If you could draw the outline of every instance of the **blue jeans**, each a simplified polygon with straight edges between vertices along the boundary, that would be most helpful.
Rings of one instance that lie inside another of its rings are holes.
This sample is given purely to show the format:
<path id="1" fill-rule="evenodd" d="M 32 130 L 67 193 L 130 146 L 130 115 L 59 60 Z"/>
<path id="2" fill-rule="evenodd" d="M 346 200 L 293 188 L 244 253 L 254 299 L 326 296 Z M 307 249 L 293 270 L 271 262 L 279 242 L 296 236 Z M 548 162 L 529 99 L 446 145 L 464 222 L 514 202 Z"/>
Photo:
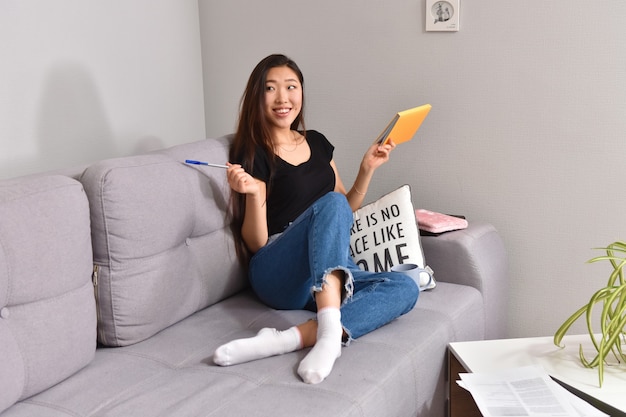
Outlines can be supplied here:
<path id="1" fill-rule="evenodd" d="M 337 269 L 345 272 L 344 295 L 341 307 L 341 318 L 343 327 L 348 336 L 348 342 L 380 327 L 411 310 L 417 301 L 419 290 L 414 281 L 407 275 L 396 272 L 382 272 L 378 273 L 363 271 L 356 266 L 349 253 L 350 231 L 353 220 L 352 211 L 344 194 L 330 192 L 315 202 L 279 235 L 274 237 L 251 258 L 249 274 L 251 286 L 262 302 L 275 309 L 316 311 L 314 292 L 321 291 L 326 275 Z"/>

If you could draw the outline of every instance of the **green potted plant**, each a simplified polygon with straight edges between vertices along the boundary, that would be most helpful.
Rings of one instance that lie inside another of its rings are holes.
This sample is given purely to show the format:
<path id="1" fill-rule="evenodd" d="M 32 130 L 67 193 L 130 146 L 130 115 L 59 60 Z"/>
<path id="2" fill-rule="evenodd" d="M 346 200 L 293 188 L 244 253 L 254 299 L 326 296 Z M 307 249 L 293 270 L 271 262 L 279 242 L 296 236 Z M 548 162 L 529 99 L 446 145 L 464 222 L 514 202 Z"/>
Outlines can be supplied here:
<path id="1" fill-rule="evenodd" d="M 626 359 L 622 348 L 626 340 L 626 282 L 624 278 L 624 268 L 626 264 L 626 241 L 617 241 L 610 244 L 605 248 L 600 248 L 607 254 L 590 259 L 589 263 L 608 260 L 613 267 L 606 286 L 595 292 L 587 304 L 583 306 L 573 314 L 559 327 L 554 336 L 554 344 L 563 348 L 561 343 L 564 336 L 573 323 L 585 314 L 588 332 L 597 353 L 591 361 L 583 353 L 582 344 L 579 350 L 580 360 L 585 367 L 592 368 L 597 366 L 598 370 L 600 388 L 603 384 L 604 367 L 607 356 L 612 353 L 619 363 Z M 594 329 L 592 323 L 592 313 L 595 305 L 600 305 L 602 309 L 599 317 L 599 332 Z"/>

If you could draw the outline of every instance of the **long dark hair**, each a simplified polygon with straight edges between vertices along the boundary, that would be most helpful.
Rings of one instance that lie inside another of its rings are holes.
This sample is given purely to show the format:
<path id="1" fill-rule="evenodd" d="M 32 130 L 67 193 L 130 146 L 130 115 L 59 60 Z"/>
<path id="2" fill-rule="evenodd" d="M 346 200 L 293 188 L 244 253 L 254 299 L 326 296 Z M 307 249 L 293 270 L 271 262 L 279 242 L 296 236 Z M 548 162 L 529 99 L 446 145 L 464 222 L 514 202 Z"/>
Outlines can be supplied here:
<path id="1" fill-rule="evenodd" d="M 304 113 L 304 79 L 301 71 L 293 60 L 282 54 L 274 54 L 266 57 L 257 64 L 250 76 L 240 102 L 240 109 L 238 125 L 229 154 L 229 160 L 234 163 L 240 163 L 248 173 L 252 173 L 256 149 L 261 149 L 267 154 L 270 161 L 270 179 L 274 168 L 275 154 L 271 136 L 271 126 L 265 113 L 265 90 L 268 71 L 273 68 L 286 66 L 295 72 L 301 84 L 303 96 L 300 112 L 292 124 L 290 129 L 305 132 L 303 113 Z M 231 196 L 232 221 L 231 227 L 235 241 L 236 254 L 244 266 L 248 264 L 251 254 L 242 238 L 241 231 L 245 214 L 245 195 L 232 191 Z M 268 183 L 267 194 L 271 191 Z"/>

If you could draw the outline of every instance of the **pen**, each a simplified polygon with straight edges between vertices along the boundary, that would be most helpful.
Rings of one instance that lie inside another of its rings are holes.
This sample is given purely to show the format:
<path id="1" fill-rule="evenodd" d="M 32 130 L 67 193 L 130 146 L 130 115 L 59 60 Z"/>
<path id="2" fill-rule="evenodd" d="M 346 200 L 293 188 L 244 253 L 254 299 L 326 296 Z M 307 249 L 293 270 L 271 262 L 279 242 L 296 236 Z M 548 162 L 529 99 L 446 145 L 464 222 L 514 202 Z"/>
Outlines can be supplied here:
<path id="1" fill-rule="evenodd" d="M 196 165 L 201 165 L 219 168 L 228 169 L 228 167 L 227 165 L 215 164 L 201 161 L 193 160 L 188 160 L 190 159 L 184 161 L 186 162 L 184 163 Z"/>

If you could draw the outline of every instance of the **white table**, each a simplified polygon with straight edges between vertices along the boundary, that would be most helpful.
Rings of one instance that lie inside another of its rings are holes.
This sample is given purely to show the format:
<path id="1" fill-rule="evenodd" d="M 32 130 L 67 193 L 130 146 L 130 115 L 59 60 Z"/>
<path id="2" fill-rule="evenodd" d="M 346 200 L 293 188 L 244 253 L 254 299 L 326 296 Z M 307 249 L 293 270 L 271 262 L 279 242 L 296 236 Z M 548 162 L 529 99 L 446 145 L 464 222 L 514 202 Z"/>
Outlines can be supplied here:
<path id="1" fill-rule="evenodd" d="M 562 349 L 553 344 L 553 337 L 544 337 L 509 339 L 450 343 L 448 349 L 450 388 L 450 401 L 449 408 L 451 416 L 468 416 L 477 411 L 474 403 L 474 410 L 467 410 L 467 401 L 459 403 L 459 395 L 465 396 L 461 389 L 454 386 L 459 372 L 490 372 L 505 369 L 533 365 L 542 366 L 550 376 L 579 391 L 577 394 L 588 400 L 598 400 L 608 405 L 612 415 L 626 415 L 626 364 L 618 365 L 612 355 L 607 359 L 611 365 L 605 366 L 603 385 L 600 389 L 597 368 L 585 368 L 581 363 L 579 357 L 579 348 L 582 343 L 588 361 L 595 357 L 593 345 L 588 335 L 566 335 L 562 343 L 566 347 Z M 602 409 L 602 403 L 596 403 L 597 408 Z"/>

